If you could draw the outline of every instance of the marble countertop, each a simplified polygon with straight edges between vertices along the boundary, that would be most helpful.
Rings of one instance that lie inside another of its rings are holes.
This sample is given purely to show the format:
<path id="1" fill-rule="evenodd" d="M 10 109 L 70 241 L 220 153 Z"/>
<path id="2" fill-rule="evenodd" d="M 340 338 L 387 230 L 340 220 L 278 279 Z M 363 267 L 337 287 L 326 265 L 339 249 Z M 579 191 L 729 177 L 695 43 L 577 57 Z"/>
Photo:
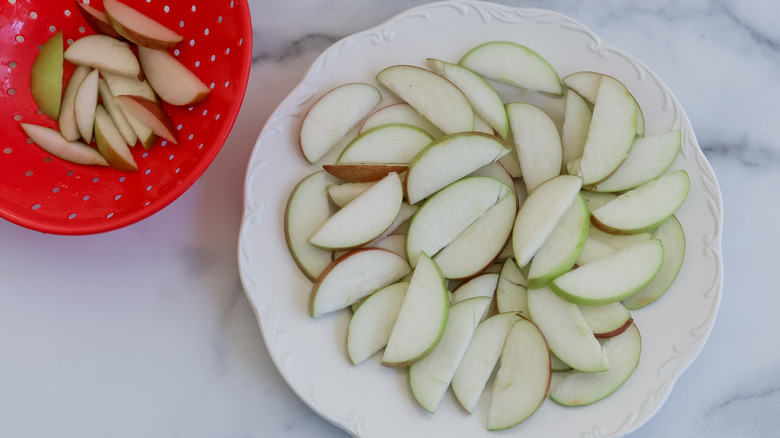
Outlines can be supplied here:
<path id="1" fill-rule="evenodd" d="M 236 253 L 242 210 L 243 174 L 256 139 L 266 119 L 320 53 L 340 38 L 378 24 L 422 0 L 299 0 L 292 2 L 249 0 L 255 34 L 252 72 L 247 95 L 237 122 L 223 150 L 202 178 L 184 195 L 161 212 L 133 226 L 100 235 L 73 237 L 40 234 L 4 221 L 0 222 L 0 423 L 0 437 L 344 437 L 348 434 L 315 415 L 285 384 L 270 359 L 253 312 L 240 283 Z M 611 43 L 631 53 L 660 75 L 685 107 L 701 146 L 715 170 L 724 196 L 725 216 L 722 242 L 725 266 L 724 290 L 718 319 L 704 350 L 684 374 L 661 410 L 631 437 L 768 437 L 780 431 L 780 351 L 774 337 L 780 330 L 778 282 L 772 275 L 777 258 L 780 173 L 777 72 L 780 65 L 780 11 L 772 1 L 706 0 L 687 2 L 531 0 L 498 3 L 551 9 L 574 17 Z"/>

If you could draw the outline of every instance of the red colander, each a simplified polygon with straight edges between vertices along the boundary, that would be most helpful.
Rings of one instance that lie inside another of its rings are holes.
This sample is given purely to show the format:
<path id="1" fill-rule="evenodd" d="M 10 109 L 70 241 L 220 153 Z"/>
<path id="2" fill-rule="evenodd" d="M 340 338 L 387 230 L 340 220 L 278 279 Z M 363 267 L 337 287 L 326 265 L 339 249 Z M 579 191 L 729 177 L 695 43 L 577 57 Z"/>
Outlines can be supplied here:
<path id="1" fill-rule="evenodd" d="M 140 171 L 130 173 L 99 166 L 86 166 L 73 164 L 48 154 L 30 141 L 18 123 L 25 122 L 56 128 L 57 124 L 39 110 L 29 91 L 30 70 L 40 46 L 57 31 L 62 30 L 66 48 L 76 39 L 94 32 L 81 15 L 74 0 L 0 0 L 0 176 L 0 216 L 21 226 L 47 233 L 78 235 L 105 232 L 129 225 L 145 218 L 162 209 L 186 191 L 208 167 L 223 145 L 237 117 L 247 86 L 251 64 L 252 36 L 250 13 L 246 0 L 121 0 L 181 34 L 185 39 L 169 51 L 194 72 L 212 90 L 207 100 L 190 107 L 165 106 L 178 130 L 179 145 L 170 144 L 161 139 L 147 152 L 140 144 L 131 149 Z M 75 66 L 65 61 L 63 81 L 66 85 Z M 102 11 L 102 0 L 82 1 Z"/>

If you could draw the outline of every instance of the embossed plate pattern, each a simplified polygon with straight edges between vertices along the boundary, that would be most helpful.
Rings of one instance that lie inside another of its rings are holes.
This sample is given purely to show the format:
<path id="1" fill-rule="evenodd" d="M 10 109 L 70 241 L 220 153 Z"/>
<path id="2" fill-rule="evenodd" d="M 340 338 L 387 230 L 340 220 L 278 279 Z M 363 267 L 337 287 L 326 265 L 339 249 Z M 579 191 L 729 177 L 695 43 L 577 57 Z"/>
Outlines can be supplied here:
<path id="1" fill-rule="evenodd" d="M 687 234 L 686 258 L 678 280 L 660 301 L 632 313 L 644 339 L 640 365 L 622 388 L 602 402 L 582 408 L 564 408 L 548 400 L 530 420 L 506 433 L 521 436 L 590 437 L 617 437 L 626 435 L 646 422 L 665 402 L 675 382 L 703 347 L 714 323 L 722 290 L 721 228 L 723 211 L 721 195 L 713 171 L 700 149 L 686 115 L 673 94 L 657 76 L 632 56 L 610 45 L 575 20 L 547 10 L 514 8 L 481 2 L 453 1 L 423 5 L 409 10 L 376 27 L 345 38 L 326 50 L 314 63 L 301 82 L 272 114 L 258 139 L 248 166 L 245 185 L 245 210 L 239 240 L 239 259 L 242 283 L 255 310 L 269 352 L 284 379 L 301 399 L 319 414 L 356 437 L 373 438 L 412 436 L 484 437 L 496 435 L 485 430 L 488 397 L 483 397 L 474 415 L 467 415 L 449 392 L 433 416 L 416 405 L 408 387 L 407 372 L 380 367 L 377 356 L 358 367 L 351 366 L 345 354 L 345 335 L 349 314 L 345 311 L 312 320 L 306 312 L 311 283 L 299 272 L 287 250 L 283 233 L 284 206 L 292 189 L 301 178 L 319 168 L 305 163 L 297 148 L 297 134 L 303 114 L 316 99 L 334 86 L 353 81 L 375 82 L 374 75 L 385 66 L 403 63 L 424 66 L 428 56 L 456 62 L 470 47 L 491 40 L 511 40 L 527 45 L 545 57 L 562 76 L 581 70 L 595 70 L 619 77 L 632 91 L 644 111 L 648 135 L 672 129 L 682 129 L 683 146 L 674 167 L 687 169 L 693 183 L 688 198 L 677 214 Z M 505 101 L 529 98 L 530 94 L 499 86 Z M 560 110 L 560 101 L 539 98 L 538 103 L 554 112 Z"/>

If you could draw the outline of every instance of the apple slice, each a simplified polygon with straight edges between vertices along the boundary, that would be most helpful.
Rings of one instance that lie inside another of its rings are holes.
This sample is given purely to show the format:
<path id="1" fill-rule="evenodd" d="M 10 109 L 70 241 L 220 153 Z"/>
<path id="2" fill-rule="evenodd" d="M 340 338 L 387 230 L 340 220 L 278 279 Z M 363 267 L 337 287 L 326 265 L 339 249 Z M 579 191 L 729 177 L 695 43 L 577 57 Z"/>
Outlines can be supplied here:
<path id="1" fill-rule="evenodd" d="M 566 175 L 561 175 L 547 180 L 530 193 L 518 212 L 514 225 L 512 237 L 515 259 L 519 267 L 525 267 L 536 253 L 542 246 L 559 221 L 571 206 L 581 187 L 582 179 L 576 176 Z"/>
<path id="2" fill-rule="evenodd" d="M 686 244 L 684 232 L 679 220 L 673 215 L 655 231 L 653 237 L 660 240 L 663 244 L 664 250 L 664 258 L 658 274 L 650 283 L 641 290 L 623 300 L 623 304 L 629 309 L 638 309 L 660 298 L 669 288 L 676 278 L 682 266 L 684 259 Z"/>
<path id="3" fill-rule="evenodd" d="M 498 159 L 497 162 L 503 166 L 512 177 L 517 179 L 522 177 L 522 170 L 514 148 L 510 148 L 510 152 Z"/>
<path id="4" fill-rule="evenodd" d="M 511 193 L 511 189 L 499 181 L 491 178 L 479 177 L 468 177 L 460 180 L 431 196 L 429 200 L 420 207 L 412 218 L 407 233 L 407 254 L 410 264 L 414 267 L 421 252 L 433 257 L 458 237 L 473 223 L 478 219 L 500 199 Z"/>
<path id="5" fill-rule="evenodd" d="M 534 105 L 527 103 L 512 103 L 505 105 L 512 131 L 515 150 L 518 157 L 523 177 L 529 193 L 545 181 L 560 174 L 562 166 L 562 152 L 561 139 L 556 125 L 546 112 Z"/>
<path id="6" fill-rule="evenodd" d="M 616 336 L 624 331 L 632 324 L 633 320 L 632 316 L 625 306 L 619 302 L 597 306 L 588 306 L 580 305 L 579 308 L 588 325 L 591 329 L 595 337 L 600 339 Z"/>
<path id="7" fill-rule="evenodd" d="M 642 343 L 640 333 L 635 324 L 631 324 L 622 334 L 608 339 L 604 343 L 604 349 L 610 358 L 611 369 L 600 373 L 586 373 L 575 371 L 568 372 L 553 387 L 550 392 L 550 398 L 557 403 L 566 406 L 582 406 L 591 404 L 603 399 L 616 391 L 630 376 L 638 364 L 640 357 Z"/>
<path id="8" fill-rule="evenodd" d="M 425 131 L 435 138 L 442 137 L 444 133 L 421 115 L 407 103 L 396 103 L 379 109 L 366 119 L 360 128 L 359 133 L 360 135 L 368 130 L 382 125 L 394 123 L 401 123 L 415 126 Z"/>
<path id="9" fill-rule="evenodd" d="M 592 224 L 605 231 L 614 234 L 634 234 L 653 230 L 669 218 L 676 211 L 686 198 L 690 187 L 690 180 L 686 171 L 681 169 L 663 175 L 621 195 L 597 209 L 592 211 Z"/>
<path id="10" fill-rule="evenodd" d="M 40 109 L 51 119 L 58 120 L 62 98 L 63 74 L 63 31 L 58 31 L 44 43 L 33 62 L 30 73 L 30 90 L 33 98 Z"/>
<path id="11" fill-rule="evenodd" d="M 475 297 L 456 303 L 450 307 L 446 325 L 440 340 L 434 349 L 428 355 L 411 365 L 409 369 L 409 381 L 413 396 L 423 408 L 430 412 L 434 413 L 445 394 L 471 341 L 475 328 L 487 313 L 492 300 L 488 297 Z"/>
<path id="12" fill-rule="evenodd" d="M 678 129 L 663 134 L 636 139 L 629 155 L 616 171 L 606 179 L 589 188 L 589 190 L 600 192 L 618 192 L 632 189 L 650 180 L 657 178 L 669 168 L 676 158 L 681 146 L 681 133 Z"/>
<path id="13" fill-rule="evenodd" d="M 516 313 L 500 313 L 486 319 L 478 325 L 473 334 L 470 342 L 452 379 L 451 384 L 454 393 L 460 403 L 468 413 L 472 413 L 476 407 L 478 401 L 498 361 L 506 339 L 511 329 L 522 317 Z"/>
<path id="14" fill-rule="evenodd" d="M 478 74 L 465 67 L 428 57 L 427 62 L 431 69 L 451 82 L 461 90 L 478 116 L 482 119 L 503 139 L 507 139 L 509 134 L 509 121 L 501 98 L 492 86 L 482 77 Z"/>
<path id="15" fill-rule="evenodd" d="M 141 78 L 141 69 L 138 60 L 128 44 L 106 35 L 97 34 L 82 37 L 74 41 L 64 52 L 64 59 L 78 65 L 86 65 L 104 71 L 130 77 Z"/>
<path id="16" fill-rule="evenodd" d="M 146 78 L 158 96 L 164 101 L 172 105 L 181 106 L 193 105 L 206 99 L 210 93 L 210 88 L 205 84 L 191 71 L 167 51 L 147 48 L 142 46 L 138 46 L 138 58 Z"/>
<path id="17" fill-rule="evenodd" d="M 109 22 L 105 12 L 96 9 L 90 5 L 76 1 L 76 4 L 85 20 L 90 27 L 98 33 L 112 37 L 122 39 L 124 39 Z"/>
<path id="18" fill-rule="evenodd" d="M 527 288 L 528 284 L 526 278 L 517 266 L 513 259 L 510 258 L 505 261 L 500 273 L 496 294 L 497 308 L 499 313 L 515 312 L 525 317 L 529 317 L 527 296 L 528 292 Z"/>
<path id="19" fill-rule="evenodd" d="M 382 248 L 393 252 L 406 259 L 405 244 L 406 237 L 405 234 L 392 233 L 384 237 L 382 237 L 369 244 L 372 248 Z"/>
<path id="20" fill-rule="evenodd" d="M 327 186 L 327 191 L 330 198 L 338 207 L 343 207 L 375 184 L 375 182 L 362 182 L 358 183 L 350 183 L 332 184 Z"/>
<path id="21" fill-rule="evenodd" d="M 567 371 L 572 370 L 572 367 L 571 367 L 559 359 L 558 357 L 551 353 L 551 369 L 554 373 L 556 372 Z"/>
<path id="22" fill-rule="evenodd" d="M 407 262 L 401 257 L 391 251 L 375 248 L 365 248 L 356 250 L 330 263 L 315 282 L 310 295 L 309 308 L 310 315 L 315 318 L 347 307 L 378 290 L 396 282 L 408 274 L 411 270 Z"/>
<path id="23" fill-rule="evenodd" d="M 341 249 L 358 247 L 375 239 L 391 226 L 398 215 L 402 203 L 403 195 L 401 181 L 397 173 L 391 173 L 334 214 L 308 239 L 311 244 L 324 249 Z"/>
<path id="24" fill-rule="evenodd" d="M 485 165 L 494 161 L 509 152 L 498 137 L 481 133 L 471 132 L 464 132 L 443 137 L 427 145 L 410 163 L 406 178 L 406 195 L 410 204 L 414 204 Z"/>
<path id="25" fill-rule="evenodd" d="M 581 371 L 597 373 L 610 369 L 610 363 L 601 346 L 589 327 L 577 305 L 569 302 L 561 298 L 548 287 L 528 290 L 528 303 L 531 319 L 543 334 L 549 345 L 549 349 L 562 361 L 573 368 Z"/>
<path id="26" fill-rule="evenodd" d="M 102 77 L 98 81 L 98 90 L 99 96 L 106 110 L 109 114 L 128 146 L 135 146 L 138 140 L 137 135 L 128 121 L 123 112 L 116 102 L 114 97 L 106 81 Z"/>
<path id="27" fill-rule="evenodd" d="M 157 96 L 149 83 L 147 79 L 140 80 L 136 77 L 128 77 L 101 70 L 101 75 L 108 85 L 111 92 L 115 97 L 121 95 L 133 95 L 143 97 L 149 100 L 157 102 L 158 100 Z"/>
<path id="28" fill-rule="evenodd" d="M 47 152 L 59 158 L 78 164 L 108 166 L 108 162 L 102 157 L 98 151 L 80 142 L 71 142 L 65 139 L 59 131 L 49 128 L 37 125 L 26 123 L 20 123 L 20 125 L 30 139 Z"/>
<path id="29" fill-rule="evenodd" d="M 98 84 L 99 74 L 98 70 L 93 69 L 82 81 L 78 88 L 74 97 L 74 114 L 75 120 L 80 136 L 88 143 L 92 142 L 96 107 L 98 103 Z"/>
<path id="30" fill-rule="evenodd" d="M 129 148 L 121 134 L 106 110 L 102 105 L 97 105 L 95 112 L 94 128 L 98 151 L 105 157 L 111 167 L 120 171 L 129 172 L 134 172 L 138 171 L 138 166 Z"/>
<path id="31" fill-rule="evenodd" d="M 489 297 L 491 300 L 495 294 L 499 278 L 499 274 L 495 273 L 485 273 L 474 277 L 458 286 L 453 292 L 450 302 L 451 306 L 459 302 L 476 297 Z"/>
<path id="32" fill-rule="evenodd" d="M 347 330 L 347 354 L 354 365 L 358 365 L 386 346 L 400 310 L 409 285 L 409 282 L 400 282 L 385 287 L 368 296 L 356 310 L 350 320 Z"/>
<path id="33" fill-rule="evenodd" d="M 590 226 L 590 216 L 585 198 L 578 194 L 571 205 L 558 222 L 556 226 L 536 253 L 530 264 L 528 283 L 528 288 L 538 288 L 546 285 L 556 278 L 566 273 L 573 267 L 586 243 Z"/>
<path id="34" fill-rule="evenodd" d="M 607 193 L 593 192 L 585 190 L 582 190 L 581 193 L 585 198 L 587 202 L 588 207 L 591 212 L 610 201 L 616 199 L 618 195 L 611 193 Z"/>
<path id="35" fill-rule="evenodd" d="M 592 105 L 596 102 L 598 91 L 603 74 L 591 71 L 580 71 L 571 74 L 562 79 L 562 82 L 570 89 L 576 92 Z M 637 112 L 637 122 L 636 135 L 640 137 L 644 136 L 645 130 L 645 122 L 641 108 L 634 99 Z"/>
<path id="36" fill-rule="evenodd" d="M 360 134 L 346 146 L 337 160 L 337 164 L 353 164 L 368 163 L 391 164 L 407 164 L 424 148 L 434 139 L 426 131 L 411 125 L 395 123 L 378 126 Z"/>
<path id="37" fill-rule="evenodd" d="M 333 176 L 345 182 L 362 183 L 379 181 L 391 173 L 402 173 L 407 171 L 408 166 L 404 165 L 368 164 L 335 164 L 333 165 L 322 165 L 324 170 Z"/>
<path id="38" fill-rule="evenodd" d="M 446 134 L 469 131 L 474 130 L 474 114 L 471 106 L 461 90 L 449 81 L 431 71 L 411 65 L 396 65 L 384 69 L 377 74 L 376 79 L 381 84 L 410 105 L 424 117 Z"/>
<path id="39" fill-rule="evenodd" d="M 175 144 L 179 143 L 177 131 L 170 117 L 163 107 L 155 102 L 139 96 L 127 95 L 120 95 L 115 98 L 118 105 L 128 114 L 130 114 L 142 123 L 152 129 L 155 134 Z"/>
<path id="40" fill-rule="evenodd" d="M 583 178 L 583 185 L 589 185 L 594 184 L 608 177 L 625 159 L 632 147 L 636 135 L 637 111 L 633 98 L 624 85 L 610 76 L 602 76 L 592 118 L 580 163 L 579 173 Z"/>
<path id="41" fill-rule="evenodd" d="M 318 230 L 333 213 L 333 209 L 328 201 L 326 190 L 328 182 L 327 174 L 323 171 L 319 171 L 307 176 L 296 185 L 289 198 L 286 207 L 284 224 L 286 241 L 291 254 L 298 267 L 310 280 L 315 281 L 331 262 L 331 251 L 320 249 L 309 243 L 308 239 Z"/>
<path id="42" fill-rule="evenodd" d="M 657 239 L 653 239 L 643 242 L 637 243 L 623 250 L 580 267 L 561 276 L 550 283 L 551 289 L 568 301 L 579 304 L 590 305 L 600 305 L 619 301 L 638 291 L 649 283 L 658 274 L 663 258 L 664 250 L 661 241 Z"/>
<path id="43" fill-rule="evenodd" d="M 579 94 L 575 91 L 570 89 L 566 91 L 564 120 L 561 133 L 562 155 L 562 163 L 566 164 L 582 157 L 583 151 L 592 117 L 592 111 L 586 100 Z"/>
<path id="44" fill-rule="evenodd" d="M 416 212 L 417 208 L 402 201 L 398 214 L 392 224 L 380 235 L 371 241 L 363 245 L 364 248 L 371 247 L 385 248 L 394 252 L 406 258 L 405 241 L 405 231 L 397 232 L 399 227 L 408 222 L 409 218 Z M 333 260 L 353 250 L 351 248 L 346 250 L 339 250 L 333 251 Z M 395 237 L 390 241 L 386 240 L 391 236 Z"/>
<path id="45" fill-rule="evenodd" d="M 531 49 L 517 43 L 506 41 L 493 41 L 478 46 L 472 49 L 464 55 L 459 64 L 485 77 L 530 90 L 543 92 L 555 95 L 562 95 L 561 83 L 558 75 L 554 68 L 542 57 Z"/>
<path id="46" fill-rule="evenodd" d="M 551 382 L 551 358 L 546 340 L 538 328 L 529 320 L 521 319 L 513 325 L 507 337 L 501 353 L 500 365 L 493 384 L 487 423 L 487 430 L 504 430 L 521 423 L 531 417 L 539 408 L 547 397 Z"/>
<path id="47" fill-rule="evenodd" d="M 80 134 L 75 117 L 75 96 L 80 84 L 84 79 L 92 70 L 89 66 L 76 66 L 66 88 L 63 96 L 58 118 L 59 129 L 65 139 L 69 141 L 74 141 L 80 138 Z"/>
<path id="48" fill-rule="evenodd" d="M 494 178 L 502 182 L 515 191 L 515 183 L 512 177 L 506 169 L 498 162 L 491 162 L 481 167 L 468 175 L 469 176 L 477 176 Z M 517 194 L 515 194 L 516 199 L 519 201 Z"/>
<path id="49" fill-rule="evenodd" d="M 104 0 L 103 3 L 107 20 L 116 31 L 128 40 L 140 46 L 148 47 L 154 49 L 166 49 L 174 46 L 178 43 L 183 40 L 183 37 L 170 29 L 164 26 L 157 21 L 129 6 L 116 0 Z"/>
<path id="50" fill-rule="evenodd" d="M 615 235 L 604 232 L 595 227 L 590 227 L 584 247 L 577 261 L 577 265 L 582 266 L 626 248 L 636 243 L 647 241 L 654 236 L 650 233 L 642 233 L 630 235 Z"/>
<path id="51" fill-rule="evenodd" d="M 420 254 L 417 266 L 414 270 L 408 289 L 382 358 L 382 365 L 390 367 L 402 367 L 411 365 L 430 354 L 439 342 L 447 324 L 449 309 L 449 292 L 446 287 L 444 278 L 433 260 L 424 254 Z"/>

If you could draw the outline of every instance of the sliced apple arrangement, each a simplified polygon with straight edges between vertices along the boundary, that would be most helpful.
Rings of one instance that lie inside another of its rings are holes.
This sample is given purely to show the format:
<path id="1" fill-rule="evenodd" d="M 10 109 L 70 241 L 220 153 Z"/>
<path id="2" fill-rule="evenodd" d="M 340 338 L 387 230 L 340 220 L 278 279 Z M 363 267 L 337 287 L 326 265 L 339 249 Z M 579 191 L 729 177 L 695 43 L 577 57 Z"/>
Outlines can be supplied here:
<path id="1" fill-rule="evenodd" d="M 494 41 L 469 49 L 458 63 L 428 57 L 428 69 L 411 65 L 392 65 L 376 73 L 376 84 L 349 82 L 321 95 L 302 118 L 299 147 L 306 162 L 321 167 L 302 180 L 292 191 L 285 214 L 285 232 L 292 259 L 313 283 L 308 311 L 315 319 L 332 312 L 353 311 L 346 335 L 347 357 L 356 366 L 379 354 L 383 367 L 407 367 L 412 396 L 424 410 L 434 413 L 450 386 L 462 407 L 471 414 L 484 393 L 491 393 L 485 427 L 490 430 L 508 429 L 530 418 L 548 398 L 564 406 L 591 405 L 618 390 L 638 366 L 642 339 L 631 312 L 659 299 L 671 286 L 683 265 L 685 242 L 683 228 L 674 215 L 686 197 L 691 183 L 684 169 L 671 170 L 682 142 L 679 130 L 645 136 L 645 121 L 637 101 L 618 78 L 595 72 L 578 72 L 561 79 L 549 63 L 533 50 L 514 42 Z M 556 96 L 565 108 L 563 120 L 554 120 L 547 112 L 528 102 L 504 102 L 490 81 L 506 82 L 534 93 Z M 379 107 L 387 91 L 404 102 Z"/>
<path id="2" fill-rule="evenodd" d="M 44 43 L 31 68 L 30 87 L 32 96 L 44 114 L 58 122 L 58 130 L 22 122 L 21 127 L 36 144 L 54 156 L 78 164 L 110 166 L 116 170 L 130 172 L 139 170 L 130 149 L 139 143 L 148 151 L 159 137 L 173 144 L 179 143 L 176 126 L 162 104 L 188 106 L 197 104 L 210 94 L 210 88 L 166 50 L 181 42 L 183 37 L 152 18 L 117 0 L 103 0 L 104 12 L 86 4 L 75 2 L 86 21 L 98 33 L 77 38 L 66 50 L 63 46 L 63 31 L 57 32 Z M 67 83 L 63 84 L 64 61 L 77 66 Z"/>

